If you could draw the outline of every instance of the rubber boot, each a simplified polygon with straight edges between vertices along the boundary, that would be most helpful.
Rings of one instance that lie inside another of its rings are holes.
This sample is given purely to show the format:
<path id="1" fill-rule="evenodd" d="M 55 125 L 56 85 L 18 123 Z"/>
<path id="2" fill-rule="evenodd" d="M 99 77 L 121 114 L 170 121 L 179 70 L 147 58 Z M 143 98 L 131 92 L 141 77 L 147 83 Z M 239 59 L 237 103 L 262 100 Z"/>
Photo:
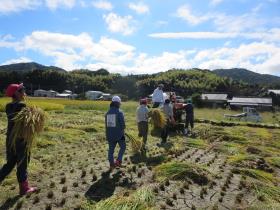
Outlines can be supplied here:
<path id="1" fill-rule="evenodd" d="M 28 183 L 28 180 L 25 181 L 19 184 L 20 191 L 20 195 L 24 195 L 35 192 L 36 190 L 37 192 L 37 188 L 35 187 L 30 187 Z"/>
<path id="2" fill-rule="evenodd" d="M 115 161 L 115 166 L 117 167 L 121 167 L 122 165 L 122 161 L 118 160 Z"/>

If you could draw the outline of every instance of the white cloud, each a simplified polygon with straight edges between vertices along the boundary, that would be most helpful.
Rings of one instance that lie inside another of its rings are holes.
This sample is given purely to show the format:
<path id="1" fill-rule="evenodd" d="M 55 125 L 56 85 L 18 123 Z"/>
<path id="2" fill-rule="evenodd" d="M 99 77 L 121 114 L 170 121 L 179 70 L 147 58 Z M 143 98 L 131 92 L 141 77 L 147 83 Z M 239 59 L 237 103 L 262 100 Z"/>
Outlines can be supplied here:
<path id="1" fill-rule="evenodd" d="M 218 68 L 232 68 L 236 67 L 249 69 L 259 73 L 264 73 L 279 74 L 280 64 L 280 47 L 274 44 L 270 43 L 270 44 L 263 42 L 255 42 L 248 44 L 243 44 L 236 48 L 230 48 L 226 47 L 214 49 L 210 49 L 201 51 L 195 55 L 194 59 L 194 63 L 196 63 L 199 68 L 215 69 Z"/>
<path id="2" fill-rule="evenodd" d="M 109 31 L 116 33 L 120 33 L 124 35 L 128 35 L 132 34 L 135 30 L 133 17 L 129 15 L 127 16 L 122 17 L 114 13 L 110 13 L 108 14 L 103 16 L 103 18 L 105 21 L 107 25 Z"/>
<path id="3" fill-rule="evenodd" d="M 192 25 L 196 25 L 206 21 L 210 19 L 211 18 L 207 15 L 194 15 L 192 11 L 191 10 L 190 6 L 186 5 L 182 5 L 184 6 L 181 6 L 177 9 L 176 14 L 175 16 L 180 18 L 186 21 L 190 24 Z"/>
<path id="4" fill-rule="evenodd" d="M 267 20 L 263 19 L 257 18 L 256 14 L 252 13 L 247 13 L 249 14 L 245 14 L 238 16 L 232 16 L 223 14 L 219 14 L 213 15 L 213 21 L 215 25 L 219 31 L 235 32 L 248 31 L 255 31 L 258 29 L 263 29 L 263 27 Z"/>
<path id="5" fill-rule="evenodd" d="M 211 5 L 215 6 L 223 2 L 225 0 L 211 0 L 210 3 Z"/>
<path id="6" fill-rule="evenodd" d="M 23 63 L 32 62 L 32 60 L 26 57 L 20 57 L 20 58 L 8 60 L 2 63 L 1 65 L 6 65 L 18 63 Z"/>
<path id="7" fill-rule="evenodd" d="M 128 5 L 130 9 L 134 10 L 136 13 L 141 14 L 149 13 L 149 6 L 143 3 L 143 2 L 140 2 L 136 3 L 129 3 L 129 5 Z"/>
<path id="8" fill-rule="evenodd" d="M 248 33 L 240 32 L 177 32 L 161 33 L 157 33 L 149 34 L 149 36 L 154 38 L 177 39 L 232 39 L 239 38 L 252 39 L 265 41 L 274 42 L 279 42 L 280 32 L 280 28 L 274 28 L 272 29 L 271 29 L 266 32 L 246 32 Z"/>
<path id="9" fill-rule="evenodd" d="M 35 31 L 27 36 L 26 36 L 20 41 L 15 42 L 11 41 L 0 40 L 0 47 L 12 48 L 19 52 L 30 50 L 34 51 L 45 56 L 52 57 L 54 58 L 54 64 L 65 69 L 70 70 L 74 69 L 79 67 L 78 63 L 85 61 L 89 62 L 96 61 L 104 63 L 108 63 L 112 65 L 118 65 L 123 64 L 129 61 L 133 58 L 135 49 L 134 47 L 121 42 L 117 40 L 105 37 L 101 37 L 98 42 L 94 42 L 91 37 L 86 33 L 82 33 L 78 35 L 65 34 L 57 33 L 51 33 L 47 31 Z"/>
<path id="10" fill-rule="evenodd" d="M 106 10 L 112 10 L 113 8 L 113 4 L 112 6 L 111 2 L 104 0 L 100 0 L 98 1 L 93 1 L 92 4 L 95 8 Z"/>
<path id="11" fill-rule="evenodd" d="M 277 43 L 263 41 L 255 42 L 234 47 L 227 45 L 220 47 L 201 50 L 183 49 L 176 52 L 170 52 L 166 51 L 156 55 L 152 55 L 142 52 L 138 52 L 134 46 L 106 37 L 102 37 L 95 42 L 90 35 L 86 33 L 82 33 L 77 35 L 56 33 L 44 31 L 34 31 L 34 32 L 18 41 L 14 40 L 6 40 L 0 39 L 0 47 L 11 48 L 17 50 L 17 54 L 28 51 L 32 51 L 49 58 L 53 59 L 54 65 L 70 70 L 78 68 L 88 68 L 94 70 L 101 68 L 105 68 L 112 72 L 118 72 L 123 74 L 132 73 L 149 73 L 147 74 L 163 71 L 174 68 L 184 68 L 184 69 L 196 67 L 209 69 L 224 68 L 231 68 L 235 67 L 246 68 L 261 73 L 279 74 L 280 64 L 280 47 Z M 29 58 L 22 57 L 19 59 L 11 60 L 11 62 L 31 61 Z"/>
<path id="12" fill-rule="evenodd" d="M 15 12 L 18 12 L 24 10 L 30 10 L 34 9 L 41 4 L 41 2 L 37 0 L 20 0 L 22 1 L 14 0 L 0 0 L 0 13 L 7 14 Z"/>
<path id="13" fill-rule="evenodd" d="M 52 10 L 56 10 L 56 9 L 61 7 L 65 8 L 69 8 L 70 9 L 74 7 L 76 3 L 76 0 L 45 0 L 46 4 L 47 7 Z"/>

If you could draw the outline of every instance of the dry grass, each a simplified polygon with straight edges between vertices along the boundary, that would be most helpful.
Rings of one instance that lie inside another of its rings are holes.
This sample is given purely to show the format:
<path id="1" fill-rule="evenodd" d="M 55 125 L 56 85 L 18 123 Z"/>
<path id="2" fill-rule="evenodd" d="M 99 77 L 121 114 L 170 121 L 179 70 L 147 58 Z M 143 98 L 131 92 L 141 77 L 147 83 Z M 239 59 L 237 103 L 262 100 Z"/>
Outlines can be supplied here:
<path id="1" fill-rule="evenodd" d="M 30 154 L 29 153 L 34 142 L 34 140 L 35 136 L 42 132 L 43 130 L 46 118 L 46 115 L 43 110 L 34 106 L 29 106 L 31 107 L 26 107 L 21 110 L 14 118 L 13 120 L 14 122 L 14 126 L 12 132 L 11 131 L 12 146 L 15 150 L 17 140 L 20 139 L 25 142 L 27 146 L 26 149 L 26 154 Z"/>
<path id="2" fill-rule="evenodd" d="M 164 128 L 164 126 L 165 126 L 167 122 L 166 123 L 166 118 L 163 112 L 159 109 L 152 109 L 149 113 L 150 118 L 151 116 L 151 121 L 155 129 L 156 128 Z"/>
<path id="3" fill-rule="evenodd" d="M 137 153 L 141 152 L 143 146 L 143 142 L 140 140 L 134 137 L 132 137 L 134 136 L 128 133 L 125 133 L 125 135 L 129 141 L 131 146 L 132 151 L 134 154 Z"/>

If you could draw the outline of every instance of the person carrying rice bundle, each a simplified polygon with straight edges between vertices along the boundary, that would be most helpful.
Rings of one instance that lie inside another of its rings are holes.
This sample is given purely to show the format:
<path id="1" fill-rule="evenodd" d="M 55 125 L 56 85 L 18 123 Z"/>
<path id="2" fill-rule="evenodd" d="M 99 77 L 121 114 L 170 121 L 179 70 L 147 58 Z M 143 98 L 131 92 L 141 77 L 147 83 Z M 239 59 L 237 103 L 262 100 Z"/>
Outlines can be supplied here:
<path id="1" fill-rule="evenodd" d="M 26 107 L 26 104 L 24 103 L 25 91 L 23 84 L 10 84 L 6 91 L 6 95 L 12 98 L 12 102 L 8 103 L 6 106 L 6 112 L 8 120 L 8 124 L 6 138 L 6 157 L 7 161 L 1 169 L 0 172 L 0 183 L 9 175 L 13 168 L 17 165 L 17 173 L 16 173 L 20 191 L 20 195 L 26 195 L 24 194 L 35 192 L 37 188 L 29 186 L 28 179 L 28 174 L 27 169 L 30 159 L 30 150 L 27 154 L 27 143 L 26 139 L 20 138 L 13 139 L 13 129 L 15 125 L 14 119 L 20 111 Z M 21 133 L 23 128 L 21 127 Z"/>
<path id="2" fill-rule="evenodd" d="M 163 107 L 163 111 L 165 115 L 166 119 L 166 123 L 167 122 L 163 128 L 161 132 L 161 144 L 167 143 L 166 142 L 169 135 L 169 129 L 170 125 L 174 123 L 173 110 L 171 103 L 170 105 L 170 100 L 168 99 L 166 99 L 164 104 Z"/>
<path id="3" fill-rule="evenodd" d="M 123 112 L 120 110 L 121 102 L 121 98 L 118 96 L 114 96 L 110 105 L 110 108 L 108 112 L 107 112 L 105 116 L 106 138 L 108 142 L 109 146 L 108 154 L 108 158 L 110 166 L 110 170 L 114 169 L 116 167 L 120 167 L 122 163 L 122 159 L 125 151 L 126 150 L 125 133 L 125 121 Z M 114 161 L 114 151 L 117 144 L 119 145 L 120 149 L 116 161 Z"/>
<path id="4" fill-rule="evenodd" d="M 141 99 L 140 101 L 140 105 L 137 109 L 136 118 L 137 118 L 138 132 L 138 136 L 143 138 L 143 148 L 146 149 L 147 138 L 148 134 L 148 120 L 149 110 L 147 106 L 147 100 L 145 99 Z"/>

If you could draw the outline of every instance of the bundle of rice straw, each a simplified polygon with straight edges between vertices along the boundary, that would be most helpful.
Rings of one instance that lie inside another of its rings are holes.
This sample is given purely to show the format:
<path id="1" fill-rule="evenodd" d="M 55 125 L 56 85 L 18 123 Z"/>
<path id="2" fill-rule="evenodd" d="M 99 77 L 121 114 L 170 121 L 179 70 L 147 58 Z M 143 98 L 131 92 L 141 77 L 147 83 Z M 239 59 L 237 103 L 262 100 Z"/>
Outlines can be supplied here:
<path id="1" fill-rule="evenodd" d="M 151 121 L 155 129 L 156 128 L 165 128 L 163 127 L 167 124 L 165 114 L 159 109 L 155 108 L 157 109 L 152 109 L 149 113 L 150 118 L 151 116 Z"/>
<path id="2" fill-rule="evenodd" d="M 14 124 L 14 126 L 11 133 L 12 142 L 12 146 L 15 150 L 16 146 L 16 142 L 18 138 L 22 139 L 26 144 L 26 154 L 29 155 L 31 149 L 34 142 L 35 136 L 42 132 L 45 123 L 46 117 L 46 115 L 43 110 L 35 106 L 29 106 L 24 108 L 13 118 Z"/>
<path id="3" fill-rule="evenodd" d="M 143 142 L 141 140 L 134 138 L 131 134 L 125 133 L 126 138 L 127 137 L 131 144 L 131 148 L 133 152 L 133 153 L 137 153 L 141 152 L 143 146 Z"/>

